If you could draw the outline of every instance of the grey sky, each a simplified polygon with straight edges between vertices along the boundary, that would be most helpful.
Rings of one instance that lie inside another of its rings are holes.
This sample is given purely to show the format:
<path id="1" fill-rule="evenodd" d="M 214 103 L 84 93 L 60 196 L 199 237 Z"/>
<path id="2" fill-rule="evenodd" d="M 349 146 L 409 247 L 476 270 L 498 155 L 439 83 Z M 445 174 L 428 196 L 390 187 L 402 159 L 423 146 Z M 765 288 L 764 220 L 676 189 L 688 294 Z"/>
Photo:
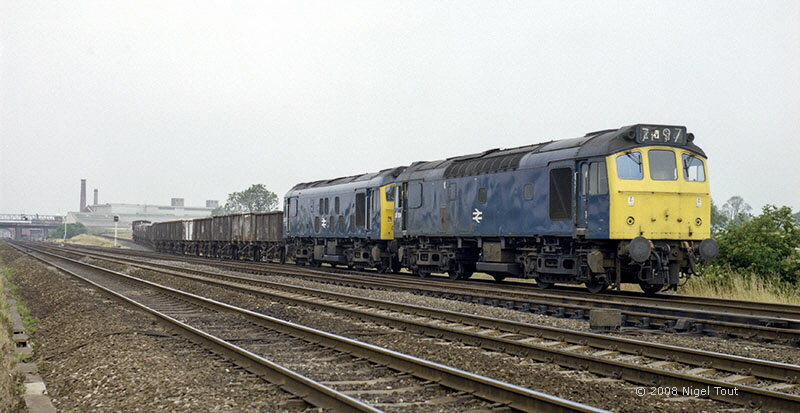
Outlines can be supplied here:
<path id="1" fill-rule="evenodd" d="M 800 208 L 800 24 L 800 1 L 731 2 L 516 2 L 482 1 L 324 2 L 2 1 L 0 8 L 0 213 L 61 213 L 78 209 L 79 178 L 88 178 L 88 189 L 100 188 L 100 202 L 168 204 L 171 197 L 184 197 L 190 206 L 262 182 L 281 196 L 296 182 L 342 176 L 499 147 L 511 147 L 642 122 L 686 125 L 709 156 L 712 195 L 718 203 L 737 193 L 757 209 L 766 202 Z"/>

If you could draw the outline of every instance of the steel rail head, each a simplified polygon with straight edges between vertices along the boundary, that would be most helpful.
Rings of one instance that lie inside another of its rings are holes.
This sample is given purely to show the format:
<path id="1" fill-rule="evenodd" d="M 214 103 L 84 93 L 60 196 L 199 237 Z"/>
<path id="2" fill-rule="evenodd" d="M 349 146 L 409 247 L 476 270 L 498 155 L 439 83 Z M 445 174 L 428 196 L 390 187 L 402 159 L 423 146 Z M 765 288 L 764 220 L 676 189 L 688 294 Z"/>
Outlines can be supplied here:
<path id="1" fill-rule="evenodd" d="M 380 412 L 380 410 L 293 371 L 245 349 L 194 327 L 125 296 L 59 265 L 32 254 L 25 252 L 30 256 L 38 260 L 86 283 L 101 291 L 129 304 L 164 321 L 170 326 L 175 327 L 196 340 L 212 348 L 217 352 L 232 358 L 241 366 L 264 377 L 269 381 L 317 406 L 338 411 L 359 412 Z M 53 255 L 42 251 L 36 251 L 43 254 Z M 100 267 L 92 266 L 99 271 Z"/>
<path id="2" fill-rule="evenodd" d="M 296 337 L 309 338 L 318 343 L 370 359 L 399 370 L 408 372 L 415 376 L 436 382 L 443 386 L 466 392 L 523 411 L 552 411 L 603 412 L 604 410 L 533 390 L 500 381 L 370 344 L 276 318 L 215 300 L 179 290 L 101 267 L 42 251 L 37 251 L 79 265 L 107 273 L 222 310 L 235 312 L 269 324 L 271 328 L 285 332 Z"/>
<path id="3" fill-rule="evenodd" d="M 800 404 L 800 396 L 774 392 L 757 388 L 707 378 L 651 368 L 630 363 L 603 359 L 529 343 L 522 343 L 500 338 L 495 338 L 444 327 L 432 327 L 423 323 L 400 319 L 353 309 L 342 309 L 349 312 L 359 313 L 361 317 L 384 320 L 392 319 L 396 323 L 410 326 L 418 331 L 435 336 L 441 336 L 443 331 L 451 339 L 469 342 L 502 351 L 508 351 L 537 358 L 541 361 L 555 362 L 567 367 L 590 370 L 595 373 L 615 376 L 625 380 L 647 385 L 657 382 L 661 385 L 692 386 L 727 389 L 727 394 L 709 394 L 712 399 L 746 405 L 753 404 L 769 409 L 784 411 L 793 411 L 793 407 Z M 299 303 L 308 302 L 308 300 L 275 295 L 260 290 L 258 293 Z M 740 391 L 744 397 L 738 397 Z"/>
<path id="4" fill-rule="evenodd" d="M 800 366 L 721 353 L 613 336 L 501 319 L 466 313 L 383 300 L 314 288 L 240 276 L 152 263 L 144 264 L 112 258 L 104 258 L 109 261 L 162 272 L 177 276 L 186 277 L 185 272 L 222 277 L 269 288 L 301 293 L 308 295 L 355 303 L 366 303 L 381 308 L 386 308 L 407 313 L 431 316 L 468 324 L 479 325 L 486 328 L 495 328 L 510 332 L 541 335 L 555 339 L 559 338 L 576 343 L 594 344 L 608 348 L 613 346 L 619 351 L 666 359 L 674 359 L 687 364 L 704 367 L 708 366 L 733 373 L 747 371 L 759 377 L 790 382 L 800 378 Z M 205 282 L 217 282 L 212 279 Z"/>
<path id="5" fill-rule="evenodd" d="M 743 316 L 745 320 L 749 320 L 749 324 L 744 324 L 710 318 L 688 318 L 683 315 L 672 315 L 662 307 L 639 307 L 640 312 L 627 309 L 620 309 L 629 325 L 641 325 L 645 328 L 666 328 L 679 323 L 683 319 L 690 319 L 694 325 L 702 325 L 702 331 L 707 333 L 724 334 L 751 340 L 776 340 L 800 345 L 800 329 L 776 327 L 753 324 L 765 322 L 764 318 Z M 260 265 L 255 268 L 251 264 L 205 259 L 197 259 L 200 264 L 211 265 L 237 271 L 266 274 L 278 272 L 286 274 L 305 276 L 323 282 L 349 286 L 346 280 L 350 280 L 353 286 L 364 285 L 380 289 L 391 289 L 452 299 L 456 299 L 466 294 L 453 291 L 452 286 L 438 287 L 429 281 L 390 279 L 377 280 L 349 274 L 335 274 L 337 279 L 331 279 L 332 273 L 313 269 L 287 269 L 283 267 L 272 271 Z M 560 296 L 557 301 L 518 299 L 507 296 L 490 294 L 484 289 L 466 285 L 459 285 L 459 289 L 475 291 L 470 297 L 480 303 L 514 303 L 568 310 L 573 314 L 587 314 L 591 308 L 597 308 L 587 304 L 571 303 L 566 297 Z M 175 255 L 157 254 L 158 257 L 173 260 L 177 259 Z M 774 325 L 783 325 L 785 320 L 773 319 Z M 709 312 L 694 312 L 700 316 Z M 180 259 L 193 259 L 185 256 Z M 93 250 L 105 250 L 98 247 Z M 601 304 L 599 308 L 608 307 Z"/>

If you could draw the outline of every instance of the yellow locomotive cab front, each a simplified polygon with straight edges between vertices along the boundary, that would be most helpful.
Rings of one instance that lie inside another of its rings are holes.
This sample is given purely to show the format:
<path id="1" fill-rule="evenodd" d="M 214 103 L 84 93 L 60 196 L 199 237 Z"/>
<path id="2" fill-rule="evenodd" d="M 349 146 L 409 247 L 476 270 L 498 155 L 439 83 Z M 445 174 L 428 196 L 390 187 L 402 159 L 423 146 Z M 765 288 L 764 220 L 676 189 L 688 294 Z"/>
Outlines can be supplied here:
<path id="1" fill-rule="evenodd" d="M 640 236 L 653 240 L 702 240 L 710 236 L 710 194 L 706 158 L 696 153 L 679 148 L 667 146 L 644 146 L 613 154 L 606 158 L 609 181 L 609 239 L 632 239 Z"/>

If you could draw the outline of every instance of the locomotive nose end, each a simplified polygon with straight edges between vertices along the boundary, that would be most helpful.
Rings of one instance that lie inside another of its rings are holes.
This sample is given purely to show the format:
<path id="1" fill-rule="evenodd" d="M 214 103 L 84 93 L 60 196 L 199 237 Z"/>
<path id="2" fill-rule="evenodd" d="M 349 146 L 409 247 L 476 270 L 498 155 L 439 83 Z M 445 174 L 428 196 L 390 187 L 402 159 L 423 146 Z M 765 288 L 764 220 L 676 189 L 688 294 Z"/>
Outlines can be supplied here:
<path id="1" fill-rule="evenodd" d="M 710 261 L 716 257 L 718 253 L 719 249 L 718 243 L 714 240 L 710 238 L 707 238 L 700 242 L 699 248 L 699 252 L 701 257 L 706 261 Z"/>
<path id="2" fill-rule="evenodd" d="M 633 260 L 637 262 L 642 263 L 648 260 L 650 256 L 652 249 L 652 245 L 650 241 L 645 237 L 639 236 L 630 241 L 628 248 L 628 254 Z"/>

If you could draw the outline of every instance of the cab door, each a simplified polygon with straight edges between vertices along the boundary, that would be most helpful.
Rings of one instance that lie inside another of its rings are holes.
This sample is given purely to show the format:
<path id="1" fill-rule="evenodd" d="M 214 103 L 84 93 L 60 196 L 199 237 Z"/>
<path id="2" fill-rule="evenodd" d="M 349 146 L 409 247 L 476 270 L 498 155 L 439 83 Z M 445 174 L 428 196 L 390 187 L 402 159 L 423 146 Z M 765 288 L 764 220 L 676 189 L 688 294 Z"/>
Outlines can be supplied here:
<path id="1" fill-rule="evenodd" d="M 576 179 L 576 211 L 575 219 L 576 233 L 578 235 L 585 235 L 588 224 L 589 200 L 589 166 L 587 161 L 580 161 L 577 170 L 578 179 Z"/>

